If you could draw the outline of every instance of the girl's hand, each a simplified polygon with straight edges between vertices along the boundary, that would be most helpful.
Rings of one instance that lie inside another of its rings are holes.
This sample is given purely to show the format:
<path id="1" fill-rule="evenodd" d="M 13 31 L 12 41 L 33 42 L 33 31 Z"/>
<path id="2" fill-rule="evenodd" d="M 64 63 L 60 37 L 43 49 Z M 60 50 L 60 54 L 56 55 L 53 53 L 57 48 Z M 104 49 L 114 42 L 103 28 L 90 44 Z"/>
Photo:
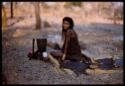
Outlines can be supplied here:
<path id="1" fill-rule="evenodd" d="M 64 54 L 63 53 L 62 60 L 65 60 L 66 55 Z"/>

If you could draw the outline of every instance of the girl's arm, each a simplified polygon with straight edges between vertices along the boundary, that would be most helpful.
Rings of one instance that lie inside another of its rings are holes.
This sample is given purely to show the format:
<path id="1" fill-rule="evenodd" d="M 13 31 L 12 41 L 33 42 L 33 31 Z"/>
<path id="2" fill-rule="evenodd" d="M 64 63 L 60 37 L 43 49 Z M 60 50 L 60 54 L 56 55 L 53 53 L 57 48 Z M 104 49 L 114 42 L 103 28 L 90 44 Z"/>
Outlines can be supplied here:
<path id="1" fill-rule="evenodd" d="M 70 42 L 70 36 L 71 36 L 70 32 L 67 32 L 65 38 L 66 42 L 65 40 L 66 44 L 65 42 L 64 53 L 62 59 L 63 61 L 65 59 L 67 51 L 69 40 Z"/>

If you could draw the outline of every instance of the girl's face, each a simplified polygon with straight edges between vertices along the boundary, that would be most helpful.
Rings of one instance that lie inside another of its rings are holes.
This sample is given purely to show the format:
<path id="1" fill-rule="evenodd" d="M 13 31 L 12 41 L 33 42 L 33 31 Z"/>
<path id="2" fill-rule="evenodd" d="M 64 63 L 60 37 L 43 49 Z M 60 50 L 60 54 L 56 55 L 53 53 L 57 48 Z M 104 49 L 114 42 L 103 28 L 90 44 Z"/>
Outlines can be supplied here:
<path id="1" fill-rule="evenodd" d="M 68 21 L 64 21 L 63 23 L 63 27 L 65 30 L 69 28 L 70 27 L 70 23 Z"/>

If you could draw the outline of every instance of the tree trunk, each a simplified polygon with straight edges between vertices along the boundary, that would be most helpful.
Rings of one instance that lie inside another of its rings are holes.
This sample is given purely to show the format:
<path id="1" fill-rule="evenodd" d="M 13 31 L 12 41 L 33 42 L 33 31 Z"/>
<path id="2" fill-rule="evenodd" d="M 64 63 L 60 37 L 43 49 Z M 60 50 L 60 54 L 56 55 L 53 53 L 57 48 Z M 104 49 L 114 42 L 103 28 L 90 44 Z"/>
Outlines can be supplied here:
<path id="1" fill-rule="evenodd" d="M 116 16 L 117 13 L 115 9 L 114 8 L 114 10 L 113 14 L 114 12 L 113 17 L 113 21 L 115 25 L 116 23 L 116 19 L 117 21 Z"/>
<path id="2" fill-rule="evenodd" d="M 7 17 L 4 5 L 2 3 L 2 27 L 5 31 L 5 29 L 7 26 Z"/>
<path id="3" fill-rule="evenodd" d="M 11 5 L 10 9 L 11 7 L 11 18 L 13 18 L 13 3 L 12 1 L 10 7 Z"/>
<path id="4" fill-rule="evenodd" d="M 35 2 L 34 4 L 35 8 L 35 12 L 36 22 L 36 29 L 40 29 L 41 28 L 41 24 L 40 11 L 40 6 L 39 2 Z"/>

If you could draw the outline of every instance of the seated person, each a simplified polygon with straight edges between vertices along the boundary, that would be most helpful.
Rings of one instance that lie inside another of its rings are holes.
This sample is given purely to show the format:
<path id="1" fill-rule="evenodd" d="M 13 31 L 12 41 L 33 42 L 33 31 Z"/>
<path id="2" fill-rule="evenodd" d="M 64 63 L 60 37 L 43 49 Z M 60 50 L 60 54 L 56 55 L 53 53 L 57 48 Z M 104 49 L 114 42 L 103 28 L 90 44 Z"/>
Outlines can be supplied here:
<path id="1" fill-rule="evenodd" d="M 62 49 L 56 52 L 51 52 L 50 54 L 55 58 L 62 61 L 64 60 L 79 61 L 87 62 L 91 62 L 91 59 L 81 53 L 81 49 L 79 43 L 77 35 L 74 29 L 73 30 L 74 24 L 74 23 L 72 19 L 73 18 L 67 17 L 65 17 L 62 22 L 62 40 L 64 40 L 64 43 Z"/>

